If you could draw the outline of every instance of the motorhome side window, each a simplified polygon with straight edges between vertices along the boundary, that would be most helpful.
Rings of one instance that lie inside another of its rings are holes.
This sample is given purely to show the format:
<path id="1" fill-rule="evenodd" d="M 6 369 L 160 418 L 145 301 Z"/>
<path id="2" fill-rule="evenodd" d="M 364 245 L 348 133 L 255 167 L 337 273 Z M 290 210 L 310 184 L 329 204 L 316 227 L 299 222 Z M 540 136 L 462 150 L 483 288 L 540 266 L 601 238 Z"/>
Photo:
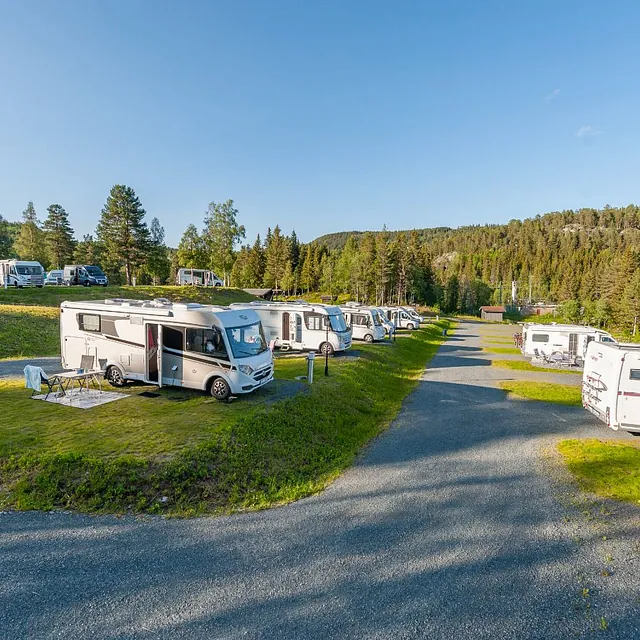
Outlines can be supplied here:
<path id="1" fill-rule="evenodd" d="M 221 331 L 216 328 L 210 329 L 188 328 L 186 332 L 186 350 L 192 352 L 205 354 L 222 359 L 228 359 L 227 351 L 223 339 Z"/>
<path id="2" fill-rule="evenodd" d="M 634 380 L 640 380 L 640 369 L 630 369 L 629 379 Z"/>
<path id="3" fill-rule="evenodd" d="M 539 334 L 536 333 L 532 334 L 532 342 L 543 342 L 545 343 L 549 341 L 549 334 Z"/>
<path id="4" fill-rule="evenodd" d="M 323 316 L 319 314 L 309 313 L 305 313 L 305 319 L 308 330 L 324 330 L 325 326 L 322 320 Z"/>
<path id="5" fill-rule="evenodd" d="M 78 321 L 79 329 L 84 331 L 99 332 L 101 331 L 101 319 L 99 315 L 89 314 L 78 314 Z"/>

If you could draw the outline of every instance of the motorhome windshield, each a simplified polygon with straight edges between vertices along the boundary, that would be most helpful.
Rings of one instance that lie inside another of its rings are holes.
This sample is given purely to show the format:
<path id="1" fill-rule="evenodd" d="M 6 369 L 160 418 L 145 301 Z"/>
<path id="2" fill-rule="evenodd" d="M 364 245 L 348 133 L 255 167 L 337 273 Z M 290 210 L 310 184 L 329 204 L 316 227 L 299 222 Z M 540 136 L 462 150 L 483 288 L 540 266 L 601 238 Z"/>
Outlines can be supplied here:
<path id="1" fill-rule="evenodd" d="M 377 310 L 373 310 L 372 313 L 373 318 L 373 322 L 375 326 L 381 326 L 382 323 L 380 318 L 379 313 Z"/>
<path id="2" fill-rule="evenodd" d="M 228 340 L 234 357 L 241 358 L 259 355 L 268 349 L 261 323 L 258 322 L 254 324 L 226 329 Z"/>
<path id="3" fill-rule="evenodd" d="M 97 277 L 101 277 L 105 275 L 104 274 L 98 267 L 94 266 L 86 266 L 85 269 L 87 273 L 91 276 Z"/>
<path id="4" fill-rule="evenodd" d="M 42 271 L 41 267 L 37 266 L 31 266 L 17 265 L 16 268 L 18 275 L 42 275 Z"/>
<path id="5" fill-rule="evenodd" d="M 332 331 L 340 333 L 341 332 L 345 332 L 348 330 L 343 314 L 338 314 L 336 315 L 328 315 L 330 326 Z"/>

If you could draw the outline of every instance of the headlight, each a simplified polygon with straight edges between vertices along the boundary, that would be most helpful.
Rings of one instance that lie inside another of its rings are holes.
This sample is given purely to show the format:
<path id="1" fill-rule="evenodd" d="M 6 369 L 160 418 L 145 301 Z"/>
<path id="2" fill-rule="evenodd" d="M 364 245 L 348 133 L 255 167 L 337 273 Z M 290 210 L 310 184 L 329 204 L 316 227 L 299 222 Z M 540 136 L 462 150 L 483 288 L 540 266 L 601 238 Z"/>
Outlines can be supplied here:
<path id="1" fill-rule="evenodd" d="M 251 366 L 247 365 L 239 365 L 238 370 L 242 373 L 248 376 L 252 374 L 254 370 Z"/>

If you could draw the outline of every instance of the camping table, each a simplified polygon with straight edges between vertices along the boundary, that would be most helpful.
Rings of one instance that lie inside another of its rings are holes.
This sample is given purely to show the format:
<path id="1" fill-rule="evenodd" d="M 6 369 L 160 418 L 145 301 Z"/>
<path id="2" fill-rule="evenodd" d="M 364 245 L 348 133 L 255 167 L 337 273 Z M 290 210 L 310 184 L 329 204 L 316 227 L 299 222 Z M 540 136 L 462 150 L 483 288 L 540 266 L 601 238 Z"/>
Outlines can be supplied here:
<path id="1" fill-rule="evenodd" d="M 84 371 L 80 373 L 73 371 L 58 374 L 59 382 L 60 395 L 71 395 L 76 384 L 79 391 L 85 390 L 89 391 L 91 382 L 97 386 L 101 393 L 102 391 L 100 376 L 103 372 L 98 370 Z"/>

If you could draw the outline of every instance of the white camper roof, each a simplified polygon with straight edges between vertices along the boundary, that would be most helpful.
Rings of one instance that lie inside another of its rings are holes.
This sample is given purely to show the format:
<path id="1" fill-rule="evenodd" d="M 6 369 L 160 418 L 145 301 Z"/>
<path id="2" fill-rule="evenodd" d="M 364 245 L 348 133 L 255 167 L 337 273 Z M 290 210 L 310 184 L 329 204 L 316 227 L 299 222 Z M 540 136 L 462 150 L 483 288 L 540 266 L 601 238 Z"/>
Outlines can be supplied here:
<path id="1" fill-rule="evenodd" d="M 558 331 L 562 332 L 589 333 L 599 333 L 609 335 L 606 331 L 585 325 L 578 325 L 551 323 L 547 324 L 543 323 L 524 323 L 524 328 L 532 330 L 538 330 L 550 332 L 554 332 Z"/>

